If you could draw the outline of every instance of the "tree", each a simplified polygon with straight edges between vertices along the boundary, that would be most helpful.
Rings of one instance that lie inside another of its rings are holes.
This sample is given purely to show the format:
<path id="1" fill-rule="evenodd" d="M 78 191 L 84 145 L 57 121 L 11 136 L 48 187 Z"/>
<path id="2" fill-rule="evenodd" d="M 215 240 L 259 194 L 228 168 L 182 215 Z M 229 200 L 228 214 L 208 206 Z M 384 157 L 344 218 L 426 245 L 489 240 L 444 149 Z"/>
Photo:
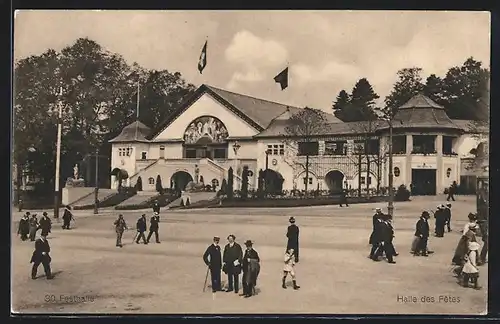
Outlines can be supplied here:
<path id="1" fill-rule="evenodd" d="M 443 96 L 444 92 L 444 83 L 442 79 L 434 74 L 431 74 L 426 80 L 426 82 L 423 88 L 423 93 L 428 97 L 437 103 L 446 107 L 447 101 Z"/>
<path id="2" fill-rule="evenodd" d="M 264 193 L 264 171 L 261 169 L 260 168 L 258 175 L 258 181 L 257 194 L 258 198 L 262 198 Z"/>
<path id="3" fill-rule="evenodd" d="M 156 182 L 156 191 L 161 194 L 163 193 L 162 180 L 160 175 L 157 175 Z"/>
<path id="4" fill-rule="evenodd" d="M 307 195 L 307 193 L 309 174 L 309 159 L 311 155 L 317 155 L 318 147 L 318 143 L 315 137 L 323 133 L 327 123 L 324 113 L 316 109 L 305 107 L 305 108 L 294 114 L 289 118 L 288 123 L 285 129 L 286 133 L 292 139 L 298 141 L 298 155 L 306 156 L 305 169 L 305 190 Z"/>
<path id="5" fill-rule="evenodd" d="M 376 119 L 376 116 L 372 109 L 375 107 L 375 100 L 379 98 L 379 95 L 375 93 L 371 85 L 366 78 L 362 78 L 357 82 L 352 91 L 350 103 L 350 108 L 352 112 L 353 118 L 351 121 L 356 121 L 371 120 Z"/>
<path id="6" fill-rule="evenodd" d="M 137 191 L 141 191 L 143 190 L 142 185 L 142 180 L 141 176 L 139 176 L 136 183 L 136 189 Z"/>
<path id="7" fill-rule="evenodd" d="M 447 73 L 444 79 L 444 91 L 443 95 L 447 103 L 446 111 L 450 118 L 475 120 L 480 119 L 481 109 L 478 103 L 486 88 L 489 78 L 489 70 L 482 68 L 482 63 L 470 57 L 465 61 L 461 67 L 452 67 Z"/>
<path id="8" fill-rule="evenodd" d="M 224 178 L 222 181 L 221 187 L 220 191 L 221 195 L 227 195 L 227 190 L 228 184 L 226 179 Z"/>
<path id="9" fill-rule="evenodd" d="M 402 69 L 397 72 L 398 80 L 394 85 L 392 90 L 390 94 L 385 98 L 385 104 L 390 110 L 392 115 L 394 115 L 399 107 L 405 103 L 413 97 L 424 90 L 424 86 L 422 83 L 422 79 L 421 75 L 422 68 L 413 67 L 411 68 L 406 68 Z"/>
<path id="10" fill-rule="evenodd" d="M 249 169 L 247 165 L 246 164 L 243 168 L 242 173 L 242 177 L 241 194 L 241 198 L 245 200 L 248 198 L 248 193 L 249 175 Z"/>
<path id="11" fill-rule="evenodd" d="M 234 190 L 234 172 L 232 167 L 231 166 L 228 170 L 228 176 L 227 189 L 227 193 L 228 199 L 232 199 L 233 198 Z"/>
<path id="12" fill-rule="evenodd" d="M 347 111 L 350 101 L 350 97 L 348 93 L 344 90 L 341 90 L 337 96 L 332 108 L 335 116 L 343 121 L 347 121 L 343 119 L 346 118 Z"/>

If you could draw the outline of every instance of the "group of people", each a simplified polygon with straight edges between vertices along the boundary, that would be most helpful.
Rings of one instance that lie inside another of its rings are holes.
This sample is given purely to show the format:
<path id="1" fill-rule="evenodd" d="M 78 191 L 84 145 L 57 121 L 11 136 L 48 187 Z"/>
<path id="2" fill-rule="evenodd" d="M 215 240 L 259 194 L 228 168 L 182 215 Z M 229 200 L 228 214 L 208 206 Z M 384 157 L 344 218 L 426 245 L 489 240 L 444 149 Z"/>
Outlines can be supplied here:
<path id="1" fill-rule="evenodd" d="M 253 243 L 250 239 L 244 243 L 246 248 L 244 252 L 241 247 L 236 241 L 235 235 L 231 234 L 226 238 L 228 242 L 221 251 L 220 242 L 220 237 L 216 236 L 213 239 L 213 243 L 208 247 L 203 255 L 203 260 L 207 267 L 207 279 L 210 271 L 212 292 L 222 291 L 221 276 L 221 271 L 227 275 L 227 288 L 223 291 L 238 293 L 239 291 L 240 274 L 242 273 L 243 297 L 248 298 L 255 294 L 255 288 L 260 270 L 260 258 L 258 253 L 253 247 Z M 301 287 L 297 285 L 294 267 L 299 261 L 299 228 L 295 223 L 295 218 L 290 216 L 286 235 L 287 239 L 287 245 L 284 256 L 284 262 L 282 282 L 282 288 L 287 289 L 286 280 L 289 274 L 292 279 L 293 289 L 297 290 Z M 205 281 L 204 290 L 206 286 L 206 279 Z"/>
<path id="2" fill-rule="evenodd" d="M 22 241 L 30 240 L 35 242 L 35 248 L 31 258 L 30 263 L 33 263 L 31 274 L 31 279 L 36 279 L 39 266 L 42 263 L 45 273 L 47 279 L 53 279 L 53 277 L 50 265 L 51 261 L 50 250 L 50 246 L 47 237 L 51 232 L 52 226 L 52 222 L 47 212 L 43 212 L 40 220 L 38 220 L 36 213 L 32 214 L 30 212 L 26 212 L 22 217 L 19 223 L 17 234 L 19 235 Z M 69 207 L 66 207 L 63 218 L 64 222 L 63 229 L 69 229 L 70 221 L 74 219 Z M 40 237 L 36 239 L 36 234 L 39 229 L 40 231 Z"/>
<path id="3" fill-rule="evenodd" d="M 150 219 L 150 223 L 148 236 L 146 238 L 145 233 L 147 230 L 147 225 L 146 214 L 142 214 L 140 218 L 137 220 L 136 227 L 137 232 L 134 238 L 135 243 L 139 245 L 141 238 L 145 245 L 149 244 L 151 238 L 154 233 L 156 242 L 157 243 L 161 243 L 159 239 L 159 229 L 160 217 L 158 212 L 154 212 L 153 216 Z M 116 235 L 116 247 L 123 247 L 122 239 L 124 231 L 128 230 L 128 226 L 122 214 L 120 214 L 114 223 Z"/>
<path id="4" fill-rule="evenodd" d="M 487 214 L 478 220 L 477 214 L 471 213 L 468 215 L 469 221 L 465 226 L 460 239 L 453 258 L 452 263 L 457 266 L 454 270 L 455 275 L 459 278 L 459 282 L 466 288 L 471 283 L 474 288 L 481 289 L 478 284 L 479 270 L 478 266 L 486 263 L 486 259 L 488 248 L 488 223 Z M 373 230 L 369 239 L 369 244 L 372 245 L 369 258 L 375 261 L 380 261 L 380 257 L 384 254 L 390 264 L 396 263 L 392 257 L 399 255 L 395 249 L 392 241 L 394 237 L 394 230 L 391 217 L 383 213 L 380 208 L 376 208 L 376 212 L 373 216 Z M 411 253 L 415 256 L 427 256 L 433 252 L 428 249 L 428 242 L 430 234 L 429 218 L 431 217 L 429 211 L 423 211 L 419 219 L 416 224 L 416 228 L 411 248 Z M 451 225 L 451 203 L 437 205 L 437 209 L 434 213 L 435 223 L 435 237 L 440 238 L 444 237 L 445 226 L 448 232 L 452 232 Z M 481 244 L 476 240 L 479 233 L 483 241 L 483 246 L 480 253 Z"/>

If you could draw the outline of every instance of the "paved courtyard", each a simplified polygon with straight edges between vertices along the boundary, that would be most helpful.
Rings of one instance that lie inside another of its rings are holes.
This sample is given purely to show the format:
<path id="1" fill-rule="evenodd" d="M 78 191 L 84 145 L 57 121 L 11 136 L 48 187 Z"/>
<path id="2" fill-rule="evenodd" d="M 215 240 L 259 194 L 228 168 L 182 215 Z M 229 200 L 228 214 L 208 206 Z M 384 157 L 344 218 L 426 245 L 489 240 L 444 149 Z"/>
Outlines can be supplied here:
<path id="1" fill-rule="evenodd" d="M 272 313 L 290 314 L 299 313 L 334 314 L 478 314 L 486 312 L 488 268 L 481 266 L 480 280 L 483 290 L 466 289 L 458 285 L 451 272 L 450 261 L 469 211 L 475 211 L 474 197 L 459 197 L 453 206 L 452 232 L 441 238 L 431 237 L 429 247 L 436 252 L 427 258 L 412 256 L 409 252 L 416 222 L 422 209 L 433 208 L 442 201 L 442 197 L 417 197 L 412 202 L 395 203 L 395 246 L 400 255 L 396 259 L 397 264 L 376 263 L 366 257 L 369 253 L 368 238 L 371 232 L 373 208 L 385 205 L 361 204 L 345 208 L 334 206 L 269 209 L 214 209 L 163 211 L 160 226 L 161 244 L 138 245 L 132 242 L 136 231 L 132 229 L 124 234 L 124 248 L 116 248 L 113 222 L 117 215 L 115 211 L 107 210 L 96 216 L 90 211 L 77 211 L 73 230 L 63 231 L 57 223 L 49 237 L 55 280 L 46 280 L 40 265 L 38 280 L 31 280 L 29 262 L 34 245 L 30 242 L 22 242 L 14 234 L 12 240 L 12 303 L 14 312 L 29 313 Z M 206 272 L 201 256 L 215 235 L 219 235 L 225 245 L 224 237 L 233 233 L 242 246 L 246 239 L 251 239 L 262 260 L 256 296 L 246 299 L 231 293 L 222 292 L 212 295 L 211 290 L 202 291 Z M 294 216 L 300 228 L 300 262 L 296 267 L 299 291 L 281 289 L 282 261 L 286 240 L 285 234 L 289 216 Z M 130 227 L 135 228 L 136 218 L 148 211 L 123 211 L 124 216 Z M 20 213 L 14 212 L 13 219 L 16 229 Z M 408 302 L 415 296 L 417 302 Z"/>

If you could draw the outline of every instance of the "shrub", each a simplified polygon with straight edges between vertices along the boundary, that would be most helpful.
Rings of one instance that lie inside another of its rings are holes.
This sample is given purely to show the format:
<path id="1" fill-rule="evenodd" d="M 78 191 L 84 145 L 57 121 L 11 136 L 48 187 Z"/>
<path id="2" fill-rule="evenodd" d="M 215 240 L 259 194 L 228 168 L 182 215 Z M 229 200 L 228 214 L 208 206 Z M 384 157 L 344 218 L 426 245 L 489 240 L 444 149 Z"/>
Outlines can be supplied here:
<path id="1" fill-rule="evenodd" d="M 248 186 L 249 178 L 248 180 L 249 174 L 248 166 L 245 165 L 243 168 L 242 175 L 241 196 L 242 200 L 243 198 L 244 200 L 248 198 Z"/>
<path id="2" fill-rule="evenodd" d="M 141 176 L 139 176 L 136 183 L 135 187 L 137 191 L 142 191 L 142 180 Z"/>
<path id="3" fill-rule="evenodd" d="M 405 185 L 401 184 L 398 188 L 395 195 L 395 201 L 408 201 L 410 197 L 411 193 L 410 192 Z"/>
<path id="4" fill-rule="evenodd" d="M 234 176 L 233 172 L 234 172 L 232 167 L 230 167 L 228 171 L 228 182 L 227 184 L 226 193 L 228 197 L 228 199 L 232 199 L 233 197 L 234 186 L 233 182 L 234 180 Z"/>
<path id="5" fill-rule="evenodd" d="M 162 176 L 158 175 L 156 181 L 156 191 L 161 194 L 162 194 L 163 190 L 161 177 Z"/>

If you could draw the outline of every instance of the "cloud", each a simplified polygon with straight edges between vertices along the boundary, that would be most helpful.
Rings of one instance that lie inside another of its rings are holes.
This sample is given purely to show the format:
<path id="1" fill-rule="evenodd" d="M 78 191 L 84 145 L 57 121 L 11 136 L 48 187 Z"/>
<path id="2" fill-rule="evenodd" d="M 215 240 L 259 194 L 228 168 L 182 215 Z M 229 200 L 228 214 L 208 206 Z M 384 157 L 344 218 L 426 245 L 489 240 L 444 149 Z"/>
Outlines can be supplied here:
<path id="1" fill-rule="evenodd" d="M 355 82 L 360 76 L 360 72 L 358 68 L 352 65 L 331 61 L 319 66 L 313 66 L 301 63 L 293 65 L 290 68 L 292 76 L 299 84 L 308 84 L 318 82 L 326 82 L 338 80 L 345 82 Z"/>
<path id="2" fill-rule="evenodd" d="M 263 80 L 265 72 L 272 67 L 276 69 L 284 64 L 288 57 L 288 51 L 282 44 L 274 40 L 261 38 L 246 30 L 236 32 L 225 52 L 225 57 L 227 61 L 236 65 L 236 70 L 233 74 L 228 84 L 228 88 L 233 89 L 237 88 L 239 84 L 257 82 Z"/>

